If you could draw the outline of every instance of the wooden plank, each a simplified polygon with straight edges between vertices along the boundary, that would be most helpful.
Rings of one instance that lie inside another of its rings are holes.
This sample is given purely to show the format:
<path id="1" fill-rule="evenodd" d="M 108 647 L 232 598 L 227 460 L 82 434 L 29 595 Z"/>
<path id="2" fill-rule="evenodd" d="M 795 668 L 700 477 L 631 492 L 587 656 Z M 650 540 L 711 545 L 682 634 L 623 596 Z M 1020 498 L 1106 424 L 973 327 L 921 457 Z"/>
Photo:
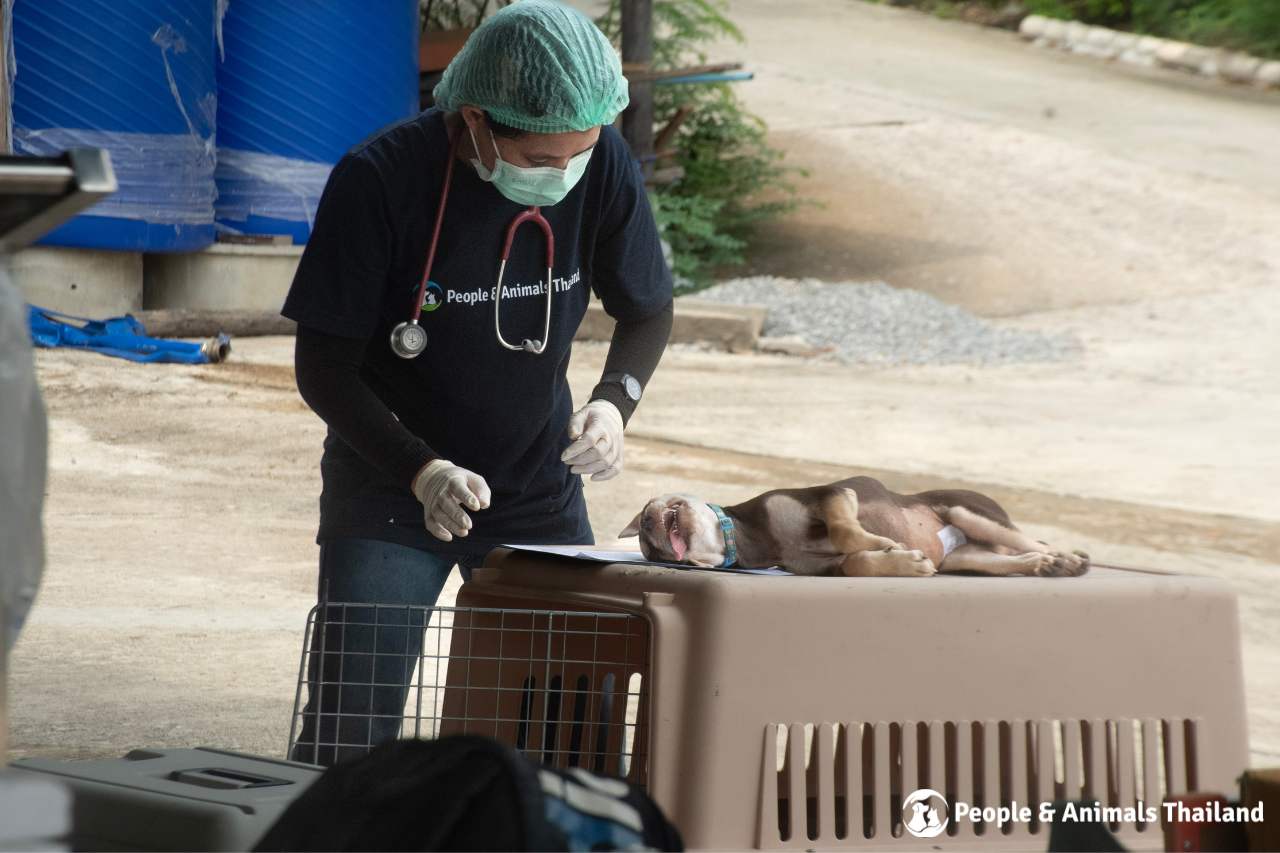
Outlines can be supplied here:
<path id="1" fill-rule="evenodd" d="M 265 311 L 183 310 L 173 310 L 133 311 L 133 316 L 143 324 L 149 336 L 163 338 L 204 338 L 223 333 L 236 337 L 275 335 L 293 335 L 297 324 L 277 313 Z"/>

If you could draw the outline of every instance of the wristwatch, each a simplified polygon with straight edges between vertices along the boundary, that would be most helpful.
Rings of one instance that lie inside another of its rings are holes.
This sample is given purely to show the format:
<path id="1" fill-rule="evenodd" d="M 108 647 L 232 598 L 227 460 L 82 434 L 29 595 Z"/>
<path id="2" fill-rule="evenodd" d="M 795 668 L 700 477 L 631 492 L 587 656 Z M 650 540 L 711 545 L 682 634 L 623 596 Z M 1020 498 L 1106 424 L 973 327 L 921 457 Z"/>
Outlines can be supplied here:
<path id="1" fill-rule="evenodd" d="M 633 403 L 638 403 L 641 398 L 643 389 L 640 383 L 633 375 L 620 371 L 612 371 L 603 375 L 600 380 L 601 384 L 615 384 L 621 387 L 626 397 Z"/>

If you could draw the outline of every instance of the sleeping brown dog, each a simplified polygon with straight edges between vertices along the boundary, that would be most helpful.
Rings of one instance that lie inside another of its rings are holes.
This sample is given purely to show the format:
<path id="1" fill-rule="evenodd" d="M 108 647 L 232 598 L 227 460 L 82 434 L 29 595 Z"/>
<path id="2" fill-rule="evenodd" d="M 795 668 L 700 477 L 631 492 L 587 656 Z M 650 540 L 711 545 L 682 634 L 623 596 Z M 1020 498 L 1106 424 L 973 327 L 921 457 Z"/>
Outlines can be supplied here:
<path id="1" fill-rule="evenodd" d="M 747 568 L 780 566 L 798 575 L 927 576 L 938 572 L 973 572 L 992 575 L 1078 576 L 1089 570 L 1089 557 L 1082 552 L 1063 553 L 1018 531 L 1003 508 L 988 496 L 968 490 L 939 490 L 899 496 L 871 477 L 854 477 L 826 485 L 769 491 L 743 503 L 721 507 L 687 495 L 673 494 L 651 499 L 619 537 L 638 536 L 645 559 L 710 567 L 735 566 Z"/>

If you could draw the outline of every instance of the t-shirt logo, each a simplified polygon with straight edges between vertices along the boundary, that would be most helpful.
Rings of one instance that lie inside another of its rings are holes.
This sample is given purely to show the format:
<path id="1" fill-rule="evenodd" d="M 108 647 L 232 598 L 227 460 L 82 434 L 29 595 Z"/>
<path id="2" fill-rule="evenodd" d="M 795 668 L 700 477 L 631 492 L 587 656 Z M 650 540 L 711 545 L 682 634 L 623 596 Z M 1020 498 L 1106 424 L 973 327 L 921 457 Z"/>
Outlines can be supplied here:
<path id="1" fill-rule="evenodd" d="M 443 292 L 440 286 L 434 282 L 428 282 L 423 300 L 423 311 L 430 312 L 436 310 L 443 304 Z"/>

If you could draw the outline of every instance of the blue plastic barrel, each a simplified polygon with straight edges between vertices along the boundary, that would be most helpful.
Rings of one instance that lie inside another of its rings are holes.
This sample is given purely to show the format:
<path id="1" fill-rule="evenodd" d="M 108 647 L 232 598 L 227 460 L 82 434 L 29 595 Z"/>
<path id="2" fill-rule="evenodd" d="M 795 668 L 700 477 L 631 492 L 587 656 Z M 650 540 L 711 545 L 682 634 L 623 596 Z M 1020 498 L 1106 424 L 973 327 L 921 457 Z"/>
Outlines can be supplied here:
<path id="1" fill-rule="evenodd" d="M 47 235 L 42 244 L 137 251 L 174 251 L 200 249 L 214 240 L 215 16 L 215 0 L 14 0 L 11 14 L 16 75 L 13 87 L 13 145 L 16 153 L 42 155 L 82 146 L 109 148 L 120 191 Z"/>
<path id="2" fill-rule="evenodd" d="M 218 152 L 216 216 L 219 227 L 240 233 L 290 235 L 297 244 L 306 242 L 328 173 L 344 152 L 381 128 L 418 112 L 418 0 L 379 0 L 375 3 L 357 3 L 350 0 L 254 0 L 246 2 L 231 1 L 222 22 L 222 52 L 218 66 Z"/>

